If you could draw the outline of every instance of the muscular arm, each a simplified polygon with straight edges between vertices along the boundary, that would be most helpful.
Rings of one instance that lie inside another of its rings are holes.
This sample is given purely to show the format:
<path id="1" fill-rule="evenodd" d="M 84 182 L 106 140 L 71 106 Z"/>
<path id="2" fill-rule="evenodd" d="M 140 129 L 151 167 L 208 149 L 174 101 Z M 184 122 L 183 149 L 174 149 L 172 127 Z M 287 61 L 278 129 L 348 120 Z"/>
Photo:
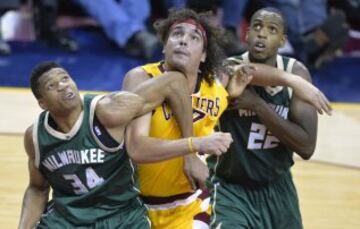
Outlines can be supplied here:
<path id="1" fill-rule="evenodd" d="M 117 131 L 123 133 L 124 128 L 131 120 L 148 112 L 149 112 L 166 100 L 170 104 L 183 135 L 184 136 L 188 137 L 192 135 L 192 114 L 191 101 L 186 80 L 183 74 L 176 72 L 166 72 L 162 77 L 158 77 L 150 80 L 139 82 L 131 87 L 125 89 L 129 91 L 124 91 L 107 95 L 102 98 L 98 103 L 96 109 L 96 113 L 101 123 L 113 133 Z M 133 75 L 143 74 L 142 69 L 138 68 L 131 71 L 127 74 L 126 78 L 132 78 Z M 116 140 L 122 139 L 122 134 L 117 134 Z"/>
<path id="2" fill-rule="evenodd" d="M 25 149 L 28 156 L 28 163 L 29 175 L 30 179 L 28 187 L 27 187 L 24 195 L 21 214 L 19 226 L 22 229 L 33 228 L 38 221 L 45 208 L 47 201 L 48 201 L 49 187 L 48 183 L 35 165 L 35 155 L 33 143 L 32 138 L 32 127 L 27 129 L 25 134 L 24 141 Z"/>
<path id="3" fill-rule="evenodd" d="M 294 151 L 304 159 L 308 159 L 312 156 L 315 149 L 317 134 L 317 115 L 315 110 L 312 106 L 298 98 L 298 97 L 295 93 L 291 100 L 289 116 L 288 121 L 282 118 L 267 104 L 261 99 L 256 101 L 255 110 L 260 119 L 271 132 L 275 136 L 290 149 Z M 294 74 L 301 76 L 308 81 L 312 81 L 310 75 L 305 66 L 296 61 L 293 71 Z"/>
<path id="4" fill-rule="evenodd" d="M 332 109 L 328 100 L 324 94 L 317 88 L 307 81 L 303 79 L 303 76 L 299 76 L 296 72 L 289 73 L 276 68 L 271 67 L 263 64 L 259 64 L 251 63 L 250 67 L 242 67 L 242 65 L 236 65 L 230 69 L 235 75 L 236 77 L 229 78 L 226 74 L 222 74 L 221 78 L 223 83 L 226 87 L 229 93 L 229 96 L 235 98 L 239 96 L 244 89 L 248 83 L 252 85 L 263 86 L 286 86 L 291 87 L 298 98 L 309 103 L 315 107 L 321 115 L 324 110 L 327 114 L 331 115 L 331 111 Z M 245 76 L 247 75 L 251 75 L 251 78 Z M 295 62 L 295 69 L 297 64 Z"/>
<path id="5" fill-rule="evenodd" d="M 146 163 L 169 159 L 178 156 L 189 154 L 189 151 L 187 139 L 166 140 L 155 138 L 149 136 L 151 120 L 151 112 L 150 112 L 132 121 L 126 131 L 126 144 L 129 155 L 132 159 L 140 163 Z M 204 142 L 204 138 L 193 138 L 193 145 L 194 151 L 212 153 L 219 154 L 226 151 L 226 149 L 219 146 L 226 143 L 230 137 L 223 137 L 220 132 L 217 136 L 213 137 L 212 142 L 208 141 L 214 145 L 209 144 L 207 149 L 201 144 Z M 131 91 L 144 81 L 148 81 L 149 77 L 146 72 L 141 69 L 135 69 L 137 74 L 128 74 L 125 78 L 123 84 L 123 89 Z M 192 126 L 192 119 L 190 123 Z M 189 93 L 188 96 L 190 98 Z M 214 146 L 214 148 L 210 147 Z"/>

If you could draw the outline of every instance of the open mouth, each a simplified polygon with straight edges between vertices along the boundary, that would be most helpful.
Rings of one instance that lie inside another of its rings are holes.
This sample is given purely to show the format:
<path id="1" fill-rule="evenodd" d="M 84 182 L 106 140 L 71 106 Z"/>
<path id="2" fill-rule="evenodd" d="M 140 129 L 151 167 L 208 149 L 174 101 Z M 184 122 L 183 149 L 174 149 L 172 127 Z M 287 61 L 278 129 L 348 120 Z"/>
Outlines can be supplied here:
<path id="1" fill-rule="evenodd" d="M 74 98 L 75 97 L 75 93 L 73 92 L 69 92 L 65 93 L 66 94 L 62 97 L 66 100 L 69 100 Z"/>
<path id="2" fill-rule="evenodd" d="M 260 41 L 256 42 L 255 41 L 254 49 L 257 51 L 264 51 L 266 49 L 266 45 L 262 42 L 258 42 Z"/>

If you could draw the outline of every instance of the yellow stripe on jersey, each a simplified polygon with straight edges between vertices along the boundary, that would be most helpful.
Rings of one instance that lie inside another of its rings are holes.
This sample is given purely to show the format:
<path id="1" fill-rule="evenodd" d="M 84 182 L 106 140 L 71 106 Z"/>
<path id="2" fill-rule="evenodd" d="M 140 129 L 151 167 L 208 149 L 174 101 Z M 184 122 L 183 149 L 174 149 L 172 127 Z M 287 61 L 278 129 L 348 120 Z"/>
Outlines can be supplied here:
<path id="1" fill-rule="evenodd" d="M 191 192 L 191 187 L 183 171 L 183 156 L 172 159 L 156 163 L 146 164 L 139 164 L 139 171 L 140 189 L 143 196 L 149 196 L 164 197 Z M 194 131 L 194 136 L 206 136 L 213 132 L 213 130 L 220 116 L 227 107 L 227 92 L 220 82 L 216 82 L 211 86 L 204 80 L 202 80 L 199 91 L 192 96 Z M 177 139 L 181 137 L 181 133 L 173 116 L 169 106 L 164 103 L 155 109 L 151 121 L 150 136 L 163 139 Z M 142 67 L 147 73 L 153 77 L 157 77 L 162 73 L 161 68 L 161 63 L 148 64 Z"/>

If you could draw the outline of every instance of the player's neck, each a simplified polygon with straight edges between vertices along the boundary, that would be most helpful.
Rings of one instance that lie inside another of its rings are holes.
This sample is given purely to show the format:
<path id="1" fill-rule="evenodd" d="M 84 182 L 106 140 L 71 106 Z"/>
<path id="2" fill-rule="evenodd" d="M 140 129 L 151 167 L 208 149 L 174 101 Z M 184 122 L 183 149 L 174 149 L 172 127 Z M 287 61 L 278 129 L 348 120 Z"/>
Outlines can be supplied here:
<path id="1" fill-rule="evenodd" d="M 56 129 L 60 132 L 67 133 L 72 130 L 72 129 L 76 122 L 79 118 L 83 109 L 82 104 L 81 106 L 77 106 L 76 108 L 71 110 L 70 112 L 64 113 L 50 113 L 51 117 L 54 121 L 56 124 Z"/>
<path id="2" fill-rule="evenodd" d="M 195 89 L 198 77 L 199 72 L 199 68 L 198 67 L 194 67 L 190 69 L 191 68 L 186 68 L 179 70 L 181 69 L 174 69 L 165 62 L 164 64 L 164 68 L 166 71 L 173 70 L 182 72 L 184 74 L 188 81 L 189 91 L 192 93 Z"/>
<path id="3" fill-rule="evenodd" d="M 249 58 L 250 62 L 256 63 L 260 63 L 275 67 L 276 67 L 277 63 L 277 54 L 274 55 L 265 59 L 260 60 L 255 58 L 249 53 Z"/>

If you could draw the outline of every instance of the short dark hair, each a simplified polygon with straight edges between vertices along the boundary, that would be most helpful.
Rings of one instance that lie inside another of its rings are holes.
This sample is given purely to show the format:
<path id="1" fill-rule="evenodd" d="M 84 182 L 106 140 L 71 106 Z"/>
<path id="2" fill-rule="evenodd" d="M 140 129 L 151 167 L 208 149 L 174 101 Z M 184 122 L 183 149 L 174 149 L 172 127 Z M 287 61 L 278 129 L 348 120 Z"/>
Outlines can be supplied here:
<path id="1" fill-rule="evenodd" d="M 264 7 L 266 8 L 262 8 L 256 11 L 252 16 L 250 21 L 252 24 L 252 21 L 256 18 L 254 18 L 259 12 L 264 11 L 270 12 L 276 14 L 282 19 L 283 23 L 283 33 L 286 34 L 287 34 L 288 27 L 286 18 L 285 17 L 279 9 L 272 7 Z"/>
<path id="2" fill-rule="evenodd" d="M 45 73 L 49 71 L 54 68 L 63 68 L 63 67 L 55 62 L 51 61 L 46 61 L 38 64 L 34 67 L 31 73 L 30 80 L 31 89 L 33 94 L 36 98 L 37 99 L 41 98 L 42 96 L 40 93 L 38 86 L 39 86 L 38 83 L 39 78 Z"/>
<path id="3" fill-rule="evenodd" d="M 224 31 L 221 27 L 217 26 L 211 24 L 209 19 L 212 14 L 211 12 L 198 13 L 192 10 L 188 9 L 174 10 L 176 9 L 169 9 L 169 14 L 168 18 L 156 20 L 154 24 L 154 27 L 161 41 L 164 43 L 167 41 L 169 34 L 171 26 L 177 21 L 189 19 L 193 19 L 203 27 L 206 33 L 207 46 L 205 47 L 207 56 L 205 62 L 200 64 L 200 77 L 206 80 L 211 86 L 214 81 L 215 74 L 221 67 L 222 62 L 225 58 L 224 47 L 226 40 L 225 41 Z"/>

